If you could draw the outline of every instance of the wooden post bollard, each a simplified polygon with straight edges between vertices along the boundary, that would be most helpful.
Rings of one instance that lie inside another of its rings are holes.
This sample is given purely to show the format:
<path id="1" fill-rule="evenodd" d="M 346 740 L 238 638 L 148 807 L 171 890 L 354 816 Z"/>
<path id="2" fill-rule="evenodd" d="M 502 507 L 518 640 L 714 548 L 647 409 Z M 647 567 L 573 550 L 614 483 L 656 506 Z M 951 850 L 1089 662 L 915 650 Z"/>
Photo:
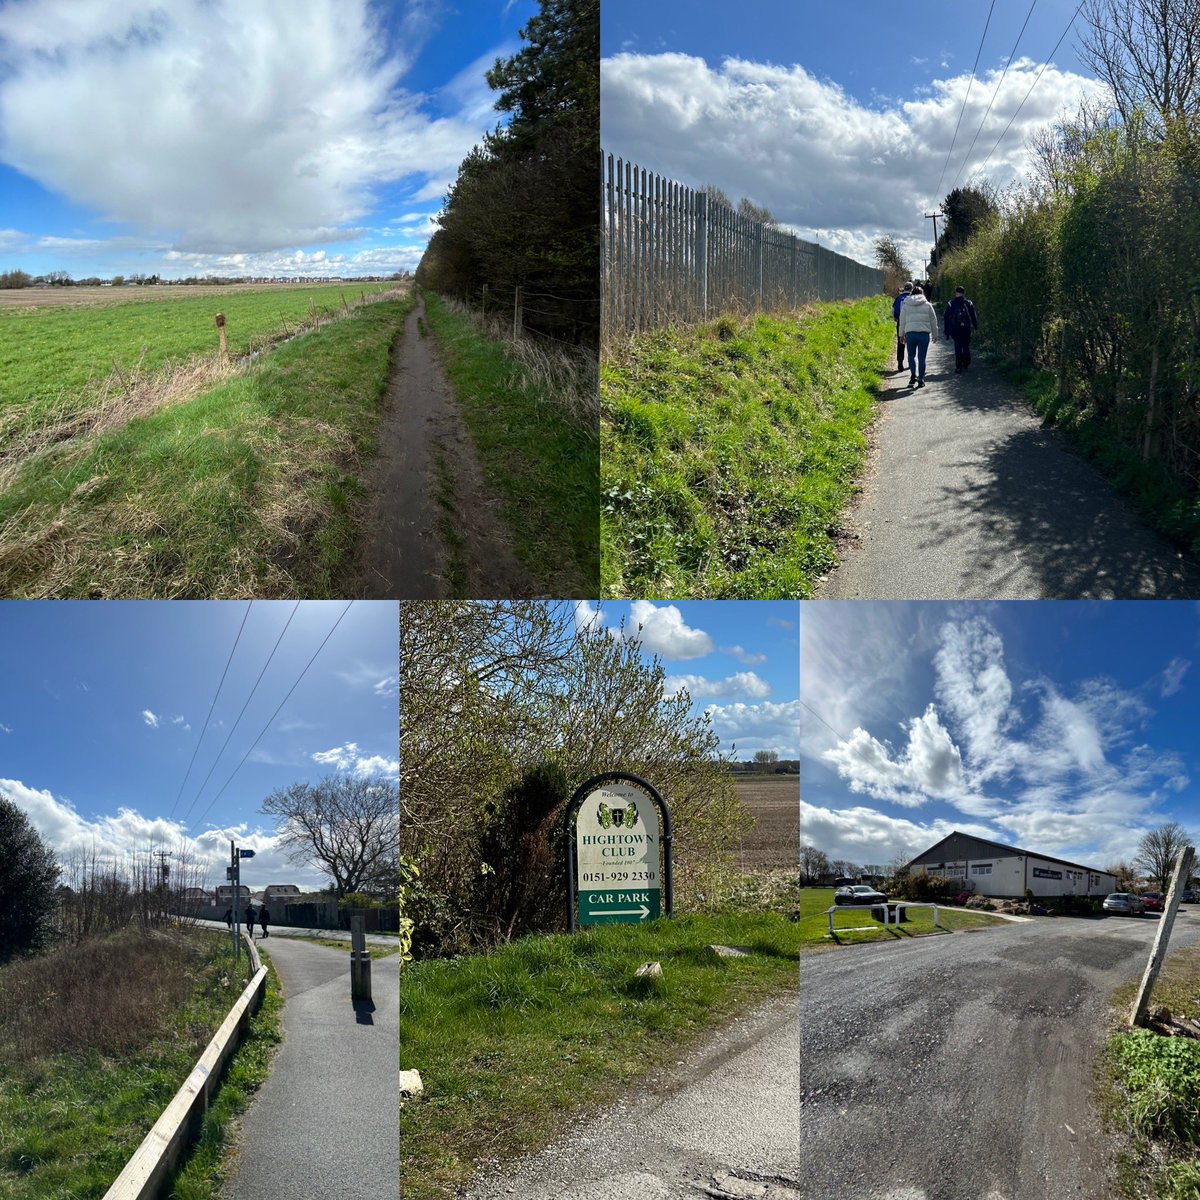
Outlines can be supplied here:
<path id="1" fill-rule="evenodd" d="M 365 916 L 361 913 L 353 913 L 351 917 L 352 950 L 351 955 L 351 982 L 352 1002 L 371 1001 L 371 973 L 370 952 L 366 949 L 365 936 Z"/>
<path id="2" fill-rule="evenodd" d="M 229 358 L 225 325 L 225 315 L 219 312 L 214 319 L 218 330 L 221 354 L 226 360 Z"/>
<path id="3" fill-rule="evenodd" d="M 519 285 L 515 290 L 514 309 L 514 320 L 513 333 L 514 339 L 520 338 L 522 329 L 521 293 L 522 289 Z"/>

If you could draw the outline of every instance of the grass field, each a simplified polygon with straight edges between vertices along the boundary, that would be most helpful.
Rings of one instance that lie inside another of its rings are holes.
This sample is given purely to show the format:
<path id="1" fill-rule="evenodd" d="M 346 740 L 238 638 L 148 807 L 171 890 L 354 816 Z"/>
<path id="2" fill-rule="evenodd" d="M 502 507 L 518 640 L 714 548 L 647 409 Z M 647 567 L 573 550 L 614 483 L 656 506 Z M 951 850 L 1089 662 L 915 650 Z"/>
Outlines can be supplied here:
<path id="1" fill-rule="evenodd" d="M 413 300 L 379 301 L 291 341 L 200 395 L 103 432 L 58 443 L 21 466 L 0 490 L 0 595 L 11 598 L 153 598 L 324 597 L 341 594 L 340 579 L 356 537 L 362 490 L 357 474 L 373 449 L 380 406 L 389 377 L 391 344 Z M 142 304 L 118 306 L 120 311 L 145 310 Z"/>
<path id="2" fill-rule="evenodd" d="M 754 825 L 742 840 L 738 865 L 744 871 L 783 869 L 798 870 L 799 838 L 799 777 L 795 775 L 736 776 L 737 797 L 754 818 Z"/>
<path id="3" fill-rule="evenodd" d="M 605 1104 L 636 1079 L 678 1060 L 682 1048 L 750 1003 L 796 987 L 799 944 L 794 923 L 772 913 L 726 913 L 709 916 L 686 916 L 634 926 L 602 926 L 571 936 L 527 937 L 488 955 L 413 964 L 404 971 L 401 984 L 401 1067 L 419 1069 L 426 1089 L 425 1101 L 401 1108 L 401 1194 L 413 1200 L 448 1197 L 475 1172 L 477 1161 L 506 1158 L 548 1143 L 571 1114 Z M 749 946 L 753 952 L 749 958 L 725 961 L 703 950 L 709 942 Z M 650 960 L 662 962 L 661 980 L 634 980 L 636 966 Z"/>
<path id="4" fill-rule="evenodd" d="M 7 1200 L 91 1200 L 102 1196 L 180 1085 L 245 984 L 235 969 L 227 939 L 194 930 L 169 934 L 125 934 L 0 968 L 0 1194 Z"/>
<path id="5" fill-rule="evenodd" d="M 599 576 L 598 549 L 599 452 L 596 435 L 594 363 L 588 370 L 579 356 L 570 361 L 560 354 L 543 354 L 540 361 L 515 359 L 515 348 L 488 335 L 466 312 L 456 310 L 435 294 L 426 292 L 428 322 L 439 343 L 443 365 L 462 410 L 488 484 L 501 503 L 503 522 L 510 532 L 516 557 L 542 594 L 579 595 L 596 590 Z M 451 551 L 451 590 L 458 595 L 463 571 L 453 574 L 457 531 L 456 500 L 449 465 L 443 463 L 438 482 L 438 501 L 444 513 L 442 534 Z"/>
<path id="6" fill-rule="evenodd" d="M 83 289 L 79 291 L 119 293 L 115 301 L 103 295 L 83 304 L 74 296 L 71 303 L 21 305 L 12 301 L 0 307 L 0 460 L 48 424 L 63 424 L 96 403 L 101 384 L 115 374 L 118 391 L 134 371 L 154 372 L 168 364 L 218 352 L 215 313 L 224 313 L 230 354 L 237 357 L 272 335 L 286 333 L 311 319 L 312 310 L 335 312 L 342 309 L 342 297 L 357 302 L 363 293 L 380 294 L 386 285 L 374 284 L 365 289 L 346 285 L 233 289 L 175 288 Z M 137 301 L 123 299 L 126 292 L 138 293 Z M 76 289 L 53 289 L 65 293 Z"/>
<path id="7" fill-rule="evenodd" d="M 833 546 L 867 452 L 866 431 L 874 415 L 876 385 L 894 337 L 888 304 L 881 298 L 818 306 L 787 316 L 723 317 L 703 327 L 667 329 L 647 334 L 613 350 L 601 368 L 601 579 L 603 596 L 630 598 L 804 598 L 837 560 Z"/>
<path id="8" fill-rule="evenodd" d="M 864 942 L 900 940 L 917 936 L 977 929 L 1006 923 L 999 918 L 980 913 L 952 912 L 939 907 L 938 926 L 934 926 L 932 909 L 913 909 L 908 912 L 908 921 L 898 926 L 892 924 L 885 930 L 882 923 L 873 920 L 869 907 L 844 906 L 834 913 L 834 937 L 829 936 L 827 909 L 834 903 L 834 888 L 804 888 L 799 891 L 800 905 L 799 936 L 806 946 L 854 945 Z"/>

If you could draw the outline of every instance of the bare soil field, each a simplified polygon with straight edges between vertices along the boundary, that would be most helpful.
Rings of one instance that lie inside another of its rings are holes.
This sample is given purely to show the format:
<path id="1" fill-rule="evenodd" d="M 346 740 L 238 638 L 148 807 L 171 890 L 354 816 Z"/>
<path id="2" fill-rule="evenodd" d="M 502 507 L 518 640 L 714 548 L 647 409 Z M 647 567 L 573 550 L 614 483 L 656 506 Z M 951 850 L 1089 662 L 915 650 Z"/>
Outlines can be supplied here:
<path id="1" fill-rule="evenodd" d="M 754 818 L 756 823 L 745 836 L 742 843 L 740 865 L 745 870 L 797 867 L 799 848 L 799 777 L 795 775 L 766 775 L 735 779 L 738 797 Z"/>
<path id="2" fill-rule="evenodd" d="M 352 299 L 362 290 L 378 290 L 381 284 L 346 281 L 305 284 L 294 282 L 205 285 L 164 284 L 126 287 L 82 286 L 9 289 L 0 289 L 0 309 L 95 305 L 232 295 L 256 292 L 293 290 L 298 287 L 307 287 L 318 290 L 341 289 L 347 293 L 347 300 Z"/>

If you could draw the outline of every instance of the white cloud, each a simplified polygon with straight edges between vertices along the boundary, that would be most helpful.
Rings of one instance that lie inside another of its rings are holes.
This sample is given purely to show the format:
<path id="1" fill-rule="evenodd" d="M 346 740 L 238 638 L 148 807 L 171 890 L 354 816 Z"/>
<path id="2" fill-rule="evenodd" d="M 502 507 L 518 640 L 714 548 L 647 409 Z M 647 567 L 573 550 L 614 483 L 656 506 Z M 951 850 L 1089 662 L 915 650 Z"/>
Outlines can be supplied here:
<path id="1" fill-rule="evenodd" d="M 147 236 L 168 237 L 180 251 L 209 255 L 268 251 L 334 239 L 372 206 L 373 187 L 409 177 L 445 180 L 480 136 L 480 99 L 471 94 L 462 115 L 432 118 L 399 86 L 429 28 L 409 20 L 403 45 L 389 54 L 386 36 L 366 0 L 310 0 L 300 21 L 288 0 L 264 0 L 249 6 L 230 0 L 176 0 L 171 4 L 109 0 L 17 0 L 0 8 L 0 158 L 49 188 Z"/>
<path id="2" fill-rule="evenodd" d="M 593 634 L 605 627 L 605 617 L 598 604 L 594 605 L 587 600 L 575 600 L 573 608 L 573 617 L 576 633 L 580 635 Z"/>
<path id="3" fill-rule="evenodd" d="M 332 767 L 339 771 L 348 772 L 361 776 L 383 775 L 390 777 L 399 775 L 399 762 L 379 755 L 367 755 L 355 742 L 348 742 L 343 745 L 326 751 L 315 752 L 310 755 L 311 759 L 319 764 Z"/>
<path id="4" fill-rule="evenodd" d="M 1165 698 L 1178 692 L 1182 686 L 1183 678 L 1190 666 L 1190 661 L 1176 656 L 1162 672 L 1161 695 Z"/>
<path id="5" fill-rule="evenodd" d="M 228 862 L 230 838 L 257 852 L 254 860 L 243 865 L 243 880 L 256 889 L 270 882 L 295 882 L 304 887 L 320 887 L 326 881 L 310 867 L 296 867 L 284 856 L 275 833 L 243 824 L 206 830 L 192 837 L 181 822 L 145 816 L 134 807 L 120 806 L 114 814 L 87 818 L 67 799 L 16 780 L 0 779 L 0 795 L 16 805 L 65 864 L 74 855 L 94 855 L 100 864 L 126 869 L 131 855 L 144 857 L 149 846 L 171 850 L 176 871 L 185 860 L 194 865 L 201 882 L 196 885 L 211 887 L 224 880 L 224 867 Z"/>
<path id="6" fill-rule="evenodd" d="M 983 73 L 971 90 L 961 125 L 972 133 L 957 143 L 940 196 L 934 194 L 971 76 L 965 74 L 935 81 L 928 97 L 866 108 L 834 83 L 816 77 L 800 65 L 784 66 L 727 58 L 718 66 L 681 53 L 621 54 L 602 60 L 602 141 L 607 151 L 629 157 L 642 166 L 694 186 L 715 183 L 735 201 L 744 195 L 768 207 L 776 218 L 802 236 L 869 262 L 871 243 L 881 233 L 894 234 L 912 264 L 922 261 L 930 239 L 923 213 L 942 200 L 982 118 L 1001 71 Z M 987 169 L 1001 188 L 1028 167 L 1025 136 L 1101 88 L 1096 81 L 1049 66 Z M 1011 65 L 976 145 L 972 165 L 979 166 L 1026 92 L 1039 66 L 1026 58 Z"/>
<path id="7" fill-rule="evenodd" d="M 632 602 L 630 608 L 631 624 L 645 649 L 667 660 L 686 660 L 702 657 L 714 651 L 713 639 L 704 631 L 687 626 L 679 609 L 673 605 L 658 606 L 648 601 L 638 600 Z"/>
<path id="8" fill-rule="evenodd" d="M 753 699 L 764 699 L 771 694 L 770 685 L 754 672 L 738 672 L 721 680 L 711 680 L 699 675 L 690 674 L 675 676 L 668 676 L 664 682 L 664 689 L 671 694 L 684 690 L 694 699 L 743 695 Z"/>
<path id="9" fill-rule="evenodd" d="M 182 727 L 184 731 L 190 731 L 191 729 L 190 723 L 186 722 L 185 718 L 181 715 L 176 715 L 171 718 L 171 724 Z"/>
<path id="10" fill-rule="evenodd" d="M 160 720 L 159 716 L 147 709 L 148 710 L 142 710 L 141 715 L 146 725 L 152 728 L 158 728 Z"/>
<path id="11" fill-rule="evenodd" d="M 5 724 L 0 723 L 0 731 L 2 731 L 6 734 L 11 734 L 13 731 L 11 727 Z"/>
<path id="12" fill-rule="evenodd" d="M 720 648 L 721 652 L 734 657 L 744 665 L 749 666 L 760 665 L 768 661 L 768 656 L 765 654 L 746 651 L 741 645 L 734 645 Z"/>
<path id="13" fill-rule="evenodd" d="M 706 708 L 713 729 L 720 736 L 723 747 L 727 750 L 736 744 L 738 759 L 746 759 L 757 749 L 775 749 L 783 759 L 798 758 L 799 748 L 799 724 L 801 708 L 799 700 L 783 702 L 766 701 L 756 704 L 737 702 L 726 705 L 711 705 Z"/>

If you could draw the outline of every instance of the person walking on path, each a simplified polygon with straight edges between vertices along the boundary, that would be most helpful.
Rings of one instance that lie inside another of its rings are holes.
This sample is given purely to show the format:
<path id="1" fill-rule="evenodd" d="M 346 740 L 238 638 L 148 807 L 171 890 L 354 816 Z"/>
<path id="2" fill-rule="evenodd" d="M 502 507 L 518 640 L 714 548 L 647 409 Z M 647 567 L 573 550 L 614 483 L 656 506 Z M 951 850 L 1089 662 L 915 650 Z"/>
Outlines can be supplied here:
<path id="1" fill-rule="evenodd" d="M 259 915 L 263 937 L 266 938 L 268 935 L 268 929 L 269 913 L 265 903 L 259 908 Z"/>
<path id="2" fill-rule="evenodd" d="M 899 319 L 901 307 L 910 296 L 915 285 L 909 280 L 893 302 L 893 316 L 896 327 L 897 370 L 902 370 L 904 366 L 905 341 L 899 330 Z"/>
<path id="3" fill-rule="evenodd" d="M 947 339 L 953 339 L 955 348 L 955 373 L 959 374 L 968 369 L 970 365 L 970 342 L 972 331 L 978 328 L 977 315 L 973 303 L 965 297 L 965 288 L 958 286 L 954 297 L 947 306 L 944 315 L 944 332 Z"/>
<path id="4" fill-rule="evenodd" d="M 232 906 L 227 909 L 224 915 L 224 919 L 228 927 L 232 932 L 233 924 L 233 915 Z"/>
<path id="5" fill-rule="evenodd" d="M 905 300 L 899 311 L 898 332 L 907 344 L 910 372 L 909 387 L 924 387 L 927 354 L 931 338 L 934 343 L 938 341 L 936 313 L 932 304 L 926 299 L 922 288 L 918 285 L 913 288 L 912 296 Z"/>
<path id="6" fill-rule="evenodd" d="M 249 936 L 253 938 L 255 918 L 255 910 L 252 904 L 248 902 L 245 913 L 246 925 Z"/>

